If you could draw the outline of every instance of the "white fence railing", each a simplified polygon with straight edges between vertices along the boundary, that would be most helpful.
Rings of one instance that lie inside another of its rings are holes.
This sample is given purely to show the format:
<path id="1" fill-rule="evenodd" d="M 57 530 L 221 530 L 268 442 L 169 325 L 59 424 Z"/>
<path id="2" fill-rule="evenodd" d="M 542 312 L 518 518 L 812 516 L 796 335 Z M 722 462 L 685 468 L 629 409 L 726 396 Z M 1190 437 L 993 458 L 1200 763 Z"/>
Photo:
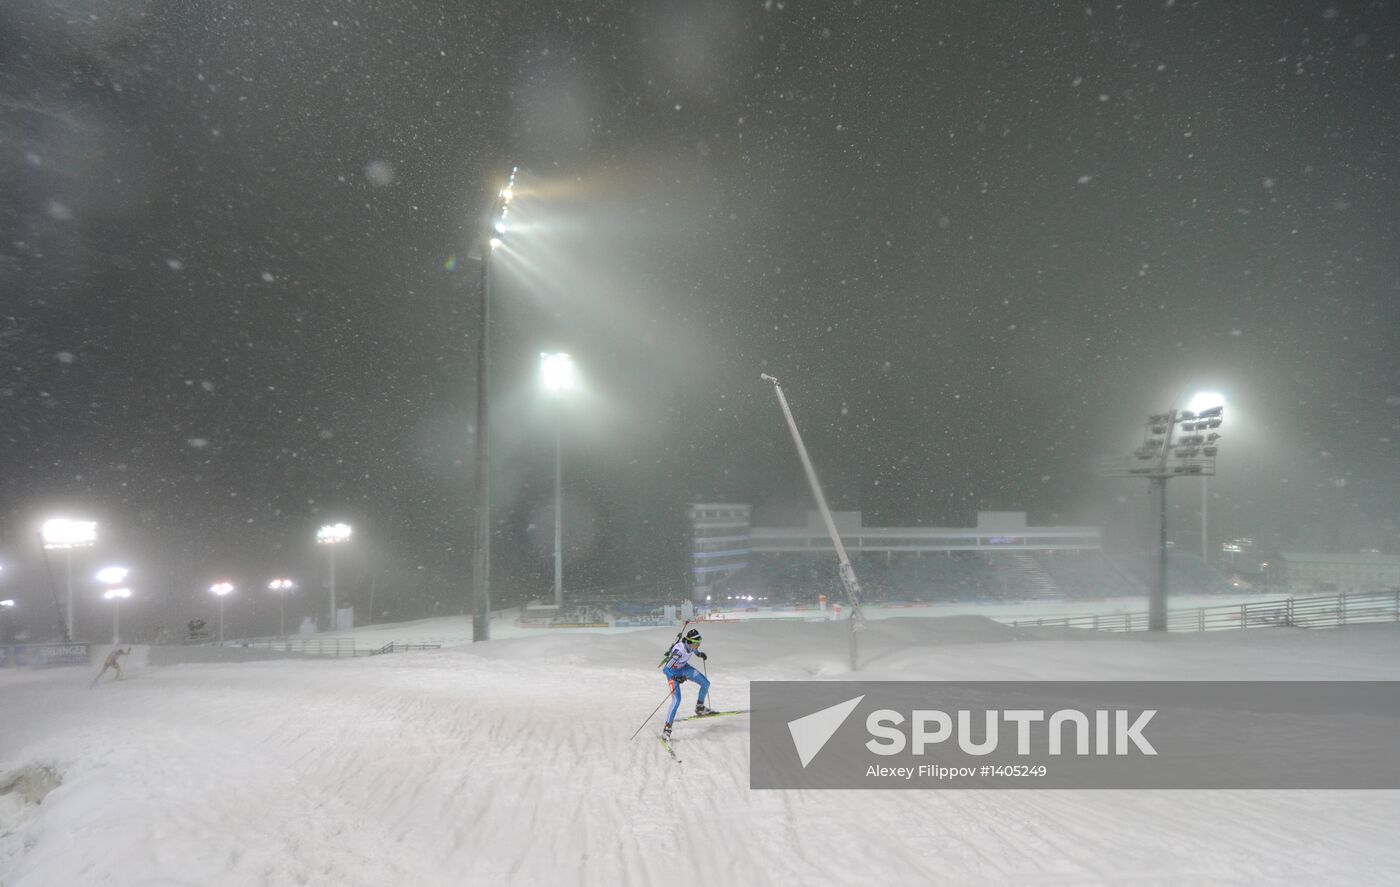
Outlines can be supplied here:
<path id="1" fill-rule="evenodd" d="M 357 655 L 354 639 L 350 637 L 309 637 L 289 636 L 283 637 L 253 638 L 227 641 L 221 646 L 260 649 L 314 656 L 351 657 Z M 360 656 L 365 654 L 369 651 L 361 651 Z"/>
<path id="2" fill-rule="evenodd" d="M 1285 626 L 1305 628 L 1321 628 L 1363 623 L 1400 622 L 1400 589 L 1313 597 L 1300 597 L 1173 610 L 1168 611 L 1168 631 L 1202 631 Z M 1148 630 L 1148 612 L 1065 616 L 1027 617 L 1008 621 L 1014 627 L 1064 627 L 1116 632 Z"/>

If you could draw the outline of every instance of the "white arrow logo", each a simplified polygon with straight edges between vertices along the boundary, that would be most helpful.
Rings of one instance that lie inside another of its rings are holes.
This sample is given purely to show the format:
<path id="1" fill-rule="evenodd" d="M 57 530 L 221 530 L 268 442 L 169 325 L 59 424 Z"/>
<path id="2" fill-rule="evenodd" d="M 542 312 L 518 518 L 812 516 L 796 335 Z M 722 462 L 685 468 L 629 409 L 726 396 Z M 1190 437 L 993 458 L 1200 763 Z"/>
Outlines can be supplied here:
<path id="1" fill-rule="evenodd" d="M 862 695 L 789 722 L 788 726 L 803 769 L 819 753 L 864 697 Z"/>

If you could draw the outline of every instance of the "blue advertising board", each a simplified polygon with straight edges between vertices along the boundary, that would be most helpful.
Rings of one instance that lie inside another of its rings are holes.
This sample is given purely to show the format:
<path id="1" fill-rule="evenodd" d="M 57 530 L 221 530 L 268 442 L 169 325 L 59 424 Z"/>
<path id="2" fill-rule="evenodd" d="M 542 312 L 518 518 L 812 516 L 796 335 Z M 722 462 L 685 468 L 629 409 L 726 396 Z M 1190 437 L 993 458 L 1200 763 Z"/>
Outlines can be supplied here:
<path id="1" fill-rule="evenodd" d="M 3 660 L 4 664 L 13 666 L 42 667 L 73 665 L 86 666 L 90 664 L 90 645 L 86 643 L 53 643 L 24 645 L 7 648 L 0 648 L 8 651 Z"/>

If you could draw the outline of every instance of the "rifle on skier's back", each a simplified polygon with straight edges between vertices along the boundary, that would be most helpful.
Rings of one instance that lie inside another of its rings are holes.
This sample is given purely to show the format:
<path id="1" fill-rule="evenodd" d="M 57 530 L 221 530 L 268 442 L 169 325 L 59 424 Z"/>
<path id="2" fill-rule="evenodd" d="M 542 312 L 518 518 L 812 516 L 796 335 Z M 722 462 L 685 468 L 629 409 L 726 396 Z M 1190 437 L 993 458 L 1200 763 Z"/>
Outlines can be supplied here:
<path id="1" fill-rule="evenodd" d="M 681 640 L 686 630 L 693 620 L 686 619 L 681 628 L 678 632 L 673 642 L 667 648 L 657 666 L 658 669 L 664 666 L 670 655 L 671 650 L 674 648 L 675 643 Z"/>

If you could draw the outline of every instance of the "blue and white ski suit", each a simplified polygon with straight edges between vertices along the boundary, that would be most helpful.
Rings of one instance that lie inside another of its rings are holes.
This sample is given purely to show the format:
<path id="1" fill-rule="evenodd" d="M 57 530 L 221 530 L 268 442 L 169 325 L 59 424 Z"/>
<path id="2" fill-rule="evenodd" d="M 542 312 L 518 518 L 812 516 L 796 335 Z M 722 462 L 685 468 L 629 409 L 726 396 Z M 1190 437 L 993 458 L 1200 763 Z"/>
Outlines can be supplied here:
<path id="1" fill-rule="evenodd" d="M 666 720 L 667 726 L 674 722 L 681 700 L 681 684 L 675 680 L 678 676 L 684 676 L 688 680 L 693 681 L 700 687 L 697 703 L 704 703 L 708 692 L 709 682 L 706 676 L 689 664 L 694 653 L 683 640 L 678 640 L 670 650 L 663 672 L 672 686 L 672 702 Z"/>

